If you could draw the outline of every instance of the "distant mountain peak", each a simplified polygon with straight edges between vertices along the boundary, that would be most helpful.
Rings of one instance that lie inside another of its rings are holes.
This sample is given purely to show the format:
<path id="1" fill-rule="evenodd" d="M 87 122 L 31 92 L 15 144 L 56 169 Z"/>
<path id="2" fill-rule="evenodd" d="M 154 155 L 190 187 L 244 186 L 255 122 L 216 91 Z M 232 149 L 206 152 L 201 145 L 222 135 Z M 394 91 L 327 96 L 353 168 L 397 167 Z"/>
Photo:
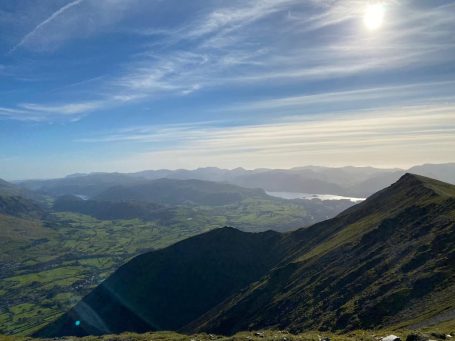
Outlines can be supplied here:
<path id="1" fill-rule="evenodd" d="M 216 237 L 223 236 L 238 234 L 241 235 L 239 234 L 245 233 L 238 229 L 231 226 L 222 226 L 224 227 L 220 227 L 207 232 L 209 233 L 208 234 Z"/>
<path id="2" fill-rule="evenodd" d="M 363 202 L 352 207 L 342 212 L 339 216 L 349 216 L 352 218 L 357 218 L 360 216 L 365 216 L 374 212 L 380 213 L 384 211 L 397 212 L 410 206 L 421 205 L 426 204 L 428 200 L 443 200 L 449 196 L 455 196 L 455 186 L 449 184 L 444 182 L 423 176 L 410 173 L 404 173 L 395 183 L 372 195 Z M 355 211 L 358 214 L 352 215 Z"/>
<path id="3" fill-rule="evenodd" d="M 411 173 L 406 173 L 394 184 L 390 187 L 403 187 L 411 189 L 412 188 L 416 189 L 418 188 L 425 189 L 427 193 L 431 192 L 436 195 L 445 196 L 449 195 L 452 196 L 455 194 L 453 189 L 453 185 L 451 185 L 445 182 L 437 180 L 424 176 Z"/>
<path id="4" fill-rule="evenodd" d="M 403 192 L 404 191 L 417 190 L 419 189 L 424 191 L 419 193 L 424 194 L 429 194 L 428 190 L 434 190 L 434 186 L 442 185 L 447 186 L 445 183 L 429 178 L 411 173 L 405 173 L 393 184 L 372 196 L 369 198 L 372 198 L 385 193 L 390 196 L 391 195 Z M 414 192 L 414 198 L 419 199 L 419 194 Z"/>
<path id="5" fill-rule="evenodd" d="M 66 175 L 65 178 L 74 178 L 86 176 L 89 174 L 87 173 L 74 173 L 72 174 Z"/>
<path id="6" fill-rule="evenodd" d="M 399 182 L 411 182 L 415 183 L 419 182 L 420 183 L 424 181 L 425 179 L 429 179 L 428 178 L 412 173 L 407 172 L 403 176 L 402 175 L 398 181 Z"/>
<path id="7" fill-rule="evenodd" d="M 431 179 L 418 175 L 411 173 L 406 173 L 400 177 L 396 182 L 392 184 L 389 188 L 403 188 L 420 187 L 424 187 L 426 182 L 433 179 Z"/>

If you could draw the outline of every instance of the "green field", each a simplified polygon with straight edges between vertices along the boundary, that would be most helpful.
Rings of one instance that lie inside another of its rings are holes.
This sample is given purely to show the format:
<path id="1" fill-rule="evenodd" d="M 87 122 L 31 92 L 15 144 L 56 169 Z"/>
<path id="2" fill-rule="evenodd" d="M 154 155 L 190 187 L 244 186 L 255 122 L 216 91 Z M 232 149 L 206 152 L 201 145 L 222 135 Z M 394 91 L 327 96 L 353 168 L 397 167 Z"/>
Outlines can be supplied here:
<path id="1" fill-rule="evenodd" d="M 207 207 L 203 206 L 175 207 L 172 216 L 164 221 L 118 220 L 108 221 L 70 212 L 53 213 L 44 221 L 23 219 L 4 216 L 0 216 L 0 237 L 1 242 L 0 261 L 0 334 L 27 335 L 54 319 L 67 310 L 121 265 L 136 255 L 155 249 L 162 248 L 178 241 L 203 232 L 228 225 L 251 231 L 259 231 L 274 228 L 285 230 L 310 224 L 316 219 L 310 216 L 301 204 L 287 201 L 273 200 L 246 200 L 234 205 Z"/>
<path id="2" fill-rule="evenodd" d="M 161 226 L 151 222 L 143 222 L 138 220 L 118 221 L 101 221 L 90 217 L 72 213 L 57 213 L 49 227 L 38 226 L 41 234 L 39 238 L 18 242 L 3 257 L 8 267 L 3 267 L 0 283 L 0 319 L 1 333 L 14 334 L 27 334 L 56 317 L 74 304 L 92 288 L 98 284 L 119 266 L 137 254 L 165 246 L 190 236 L 203 232 L 216 226 L 197 218 L 176 223 L 170 226 Z"/>

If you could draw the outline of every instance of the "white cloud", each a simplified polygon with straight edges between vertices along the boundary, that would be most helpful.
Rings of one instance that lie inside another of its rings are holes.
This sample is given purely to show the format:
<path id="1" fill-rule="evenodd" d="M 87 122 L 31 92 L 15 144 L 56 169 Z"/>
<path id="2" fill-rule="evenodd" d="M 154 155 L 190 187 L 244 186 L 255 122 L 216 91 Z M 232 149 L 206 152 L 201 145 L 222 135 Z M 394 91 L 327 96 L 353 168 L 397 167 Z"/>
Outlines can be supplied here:
<path id="1" fill-rule="evenodd" d="M 30 107 L 21 107 L 29 110 L 77 113 L 91 112 L 113 106 L 169 94 L 183 96 L 209 88 L 230 88 L 238 86 L 261 86 L 265 84 L 297 84 L 304 85 L 315 81 L 337 79 L 350 76 L 367 77 L 379 72 L 389 72 L 432 65 L 451 60 L 455 47 L 449 40 L 455 26 L 450 14 L 453 5 L 434 7 L 429 10 L 414 8 L 410 2 L 389 1 L 388 23 L 375 36 L 361 28 L 361 15 L 364 1 L 356 0 L 332 1 L 266 0 L 221 2 L 217 7 L 193 16 L 187 16 L 189 20 L 171 29 L 153 26 L 130 30 L 126 27 L 124 32 L 137 32 L 151 39 L 141 52 L 134 54 L 128 62 L 124 63 L 117 74 L 104 75 L 96 91 L 100 94 L 95 106 L 82 98 L 78 100 L 82 104 L 49 106 L 37 103 Z M 58 42 L 80 35 L 84 36 L 87 32 L 78 31 L 87 13 L 91 13 L 93 19 L 89 31 L 118 30 L 112 24 L 133 13 L 147 12 L 150 2 L 134 0 L 123 1 L 115 0 L 98 1 L 90 0 L 75 0 L 60 8 L 39 24 L 18 43 L 16 47 L 58 46 Z M 292 99 L 297 107 L 299 98 L 309 102 L 313 97 L 303 95 Z M 423 99 L 430 97 L 422 94 Z"/>
<path id="2" fill-rule="evenodd" d="M 297 96 L 283 97 L 258 101 L 252 101 L 248 103 L 233 105 L 227 108 L 226 111 L 280 110 L 288 108 L 303 109 L 307 106 L 312 105 L 333 105 L 342 103 L 372 106 L 372 102 L 376 100 L 381 102 L 380 106 L 395 105 L 399 102 L 410 103 L 419 103 L 421 98 L 423 102 L 455 102 L 455 97 L 451 90 L 455 85 L 455 81 L 441 81 L 439 82 L 418 83 L 387 86 L 372 88 L 364 88 L 344 91 L 326 92 Z"/>
<path id="3" fill-rule="evenodd" d="M 137 10 L 141 3 L 146 4 L 147 2 L 139 0 L 70 0 L 63 6 L 52 10 L 44 20 L 39 14 L 43 15 L 41 10 L 36 13 L 29 11 L 21 21 L 17 19 L 12 23 L 24 26 L 31 26 L 29 21 L 34 21 L 32 29 L 26 34 L 10 49 L 9 54 L 14 53 L 18 48 L 46 53 L 53 52 L 73 39 L 88 38 L 117 30 L 116 25 L 126 17 L 130 16 Z M 37 5 L 45 8 L 45 4 L 41 4 Z M 18 13 L 18 19 L 22 13 Z"/>
<path id="4" fill-rule="evenodd" d="M 13 52 L 23 45 L 35 35 L 40 30 L 48 24 L 67 11 L 76 6 L 80 4 L 80 3 L 85 0 L 76 0 L 71 2 L 60 8 L 53 13 L 46 19 L 38 24 L 33 30 L 28 33 L 11 49 L 10 49 L 9 53 Z"/>
<path id="5" fill-rule="evenodd" d="M 71 115 L 83 113 L 94 110 L 100 107 L 104 103 L 100 102 L 84 102 L 80 103 L 71 103 L 63 104 L 47 105 L 28 103 L 20 104 L 19 107 L 32 111 L 43 112 L 52 114 Z"/>
<path id="6" fill-rule="evenodd" d="M 51 104 L 21 103 L 15 108 L 0 107 L 0 117 L 22 121 L 43 121 L 66 120 L 76 121 L 81 118 L 84 114 L 98 109 L 107 105 L 101 101 L 92 101 L 90 102 L 57 103 Z"/>
<path id="7" fill-rule="evenodd" d="M 253 86 L 268 80 L 295 82 L 330 79 L 430 65 L 449 61 L 452 57 L 455 47 L 446 42 L 454 25 L 448 18 L 447 9 L 435 8 L 430 11 L 425 10 L 425 14 L 432 17 L 431 21 L 421 19 L 423 11 L 391 1 L 389 11 L 396 14 L 390 16 L 388 26 L 374 36 L 361 27 L 340 26 L 349 20 L 360 25 L 364 1 L 352 0 L 338 1 L 282 1 L 248 1 L 239 5 L 236 1 L 233 6 L 221 7 L 167 35 L 164 40 L 170 44 L 157 51 L 152 45 L 150 53 L 141 54 L 127 69 L 125 73 L 115 84 L 123 86 L 125 90 L 142 90 L 151 95 L 161 92 L 184 94 L 193 93 L 196 83 L 198 89 L 213 87 L 227 87 L 246 84 Z M 333 33 L 322 33 L 316 40 L 312 31 L 339 24 L 337 39 L 329 38 Z M 177 47 L 182 41 L 192 46 L 184 52 Z M 293 8 L 291 19 L 284 15 L 288 8 Z M 259 22 L 264 19 L 272 20 L 266 24 Z"/>
<path id="8" fill-rule="evenodd" d="M 251 168 L 262 167 L 290 167 L 309 163 L 327 165 L 359 164 L 360 159 L 362 163 L 380 166 L 403 165 L 422 162 L 439 162 L 450 161 L 450 156 L 455 147 L 455 105 L 426 106 L 422 105 L 359 112 L 342 115 L 320 117 L 314 116 L 305 120 L 288 118 L 272 123 L 241 126 L 212 126 L 205 124 L 172 125 L 157 127 L 141 127 L 108 135 L 83 139 L 78 142 L 93 143 L 139 143 L 152 149 L 148 152 L 136 153 L 125 162 L 133 169 L 189 167 L 207 165 L 216 165 L 231 168 L 239 165 Z"/>
<path id="9" fill-rule="evenodd" d="M 230 31 L 244 26 L 250 24 L 278 11 L 283 10 L 285 5 L 294 3 L 296 1 L 288 0 L 264 0 L 260 1 L 244 1 L 241 6 L 235 5 L 231 7 L 220 8 L 215 10 L 199 21 L 192 27 L 187 30 L 186 38 L 200 37 L 204 35 L 222 32 L 226 29 Z"/>

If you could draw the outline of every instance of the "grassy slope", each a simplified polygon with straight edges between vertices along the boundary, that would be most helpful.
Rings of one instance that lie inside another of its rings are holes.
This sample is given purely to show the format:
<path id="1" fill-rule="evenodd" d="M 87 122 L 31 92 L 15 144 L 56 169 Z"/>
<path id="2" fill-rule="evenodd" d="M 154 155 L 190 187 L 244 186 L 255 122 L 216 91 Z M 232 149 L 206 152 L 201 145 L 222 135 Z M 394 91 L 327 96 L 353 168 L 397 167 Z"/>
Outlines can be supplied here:
<path id="1" fill-rule="evenodd" d="M 294 331 L 305 329 L 343 329 L 368 328 L 395 324 L 404 318 L 396 319 L 409 301 L 414 307 L 431 306 L 431 316 L 446 314 L 453 303 L 450 299 L 453 276 L 451 247 L 454 235 L 453 213 L 455 208 L 454 191 L 450 185 L 419 177 L 408 175 L 389 188 L 374 195 L 367 201 L 342 213 L 336 218 L 296 232 L 283 235 L 278 245 L 271 243 L 262 256 L 279 255 L 277 260 L 281 265 L 258 282 L 243 290 L 184 328 L 186 330 L 206 330 L 229 334 L 246 329 L 267 327 L 290 328 Z M 230 261 L 256 248 L 247 245 L 232 254 L 223 248 L 232 244 L 226 237 L 203 244 L 215 249 L 213 254 L 188 240 L 185 244 L 189 253 L 201 251 L 201 257 L 180 257 L 185 260 L 183 269 L 176 265 L 179 258 L 157 261 L 164 267 L 157 271 L 151 264 L 160 259 L 159 254 L 153 253 L 146 255 L 148 260 L 141 263 L 138 258 L 121 269 L 105 284 L 106 288 L 100 287 L 75 309 L 44 332 L 47 336 L 74 333 L 132 330 L 144 330 L 152 328 L 178 328 L 185 320 L 173 325 L 181 311 L 192 311 L 193 317 L 204 311 L 200 304 L 206 297 L 196 294 L 208 281 L 212 289 L 222 288 L 224 281 L 217 281 L 213 272 L 219 271 L 219 266 L 207 268 L 206 257 L 214 264 L 224 259 Z M 173 302 L 174 312 L 169 307 L 170 301 L 165 295 L 175 291 L 181 293 L 183 287 L 195 280 L 187 295 Z M 106 330 L 91 330 L 94 322 L 85 313 L 86 306 L 108 326 Z M 415 309 L 406 316 L 409 324 L 424 315 L 422 309 Z M 90 329 L 71 328 L 73 322 L 79 319 Z M 164 298 L 167 303 L 162 306 L 153 300 Z M 165 291 L 161 292 L 159 284 L 163 278 Z M 156 308 L 160 313 L 160 319 L 153 313 Z M 171 247 L 163 252 L 173 252 Z M 154 278 L 161 279 L 155 284 Z"/>
<path id="2" fill-rule="evenodd" d="M 0 214 L 5 215 L 11 215 L 16 217 L 29 218 L 38 218 L 44 215 L 44 210 L 43 205 L 35 201 L 35 199 L 41 200 L 43 198 L 0 179 Z"/>
<path id="3" fill-rule="evenodd" d="M 454 286 L 455 200 L 455 186 L 419 176 L 407 175 L 389 188 L 379 192 L 363 203 L 345 211 L 336 218 L 293 233 L 288 237 L 302 240 L 301 247 L 292 253 L 289 263 L 277 269 L 245 291 L 222 304 L 186 328 L 191 329 L 230 333 L 243 329 L 267 327 L 290 328 L 294 330 L 311 329 L 349 329 L 396 325 L 421 326 L 445 318 L 449 320 L 455 316 Z"/>
<path id="4" fill-rule="evenodd" d="M 0 288 L 0 328 L 2 333 L 27 334 L 56 317 L 75 303 L 84 295 L 123 263 L 137 254 L 153 248 L 162 248 L 177 241 L 216 227 L 198 219 L 189 221 L 176 215 L 174 223 L 164 226 L 151 222 L 143 222 L 139 220 L 102 221 L 86 216 L 68 213 L 58 213 L 49 226 L 44 226 L 39 220 L 33 221 L 10 217 L 0 216 L 0 240 L 4 241 L 0 254 L 1 267 Z"/>
<path id="5" fill-rule="evenodd" d="M 253 232 L 273 228 L 285 230 L 309 224 L 317 218 L 308 214 L 301 203 L 281 200 L 257 199 L 246 199 L 236 204 L 214 207 L 204 206 L 170 208 L 171 214 L 162 219 L 143 221 L 138 219 L 120 220 L 100 220 L 84 215 L 66 212 L 62 212 L 49 216 L 45 222 L 36 218 L 22 218 L 0 215 L 0 333 L 29 334 L 41 326 L 51 321 L 68 309 L 122 264 L 134 256 L 148 250 L 161 248 L 199 233 L 227 225 L 239 227 Z"/>
<path id="6" fill-rule="evenodd" d="M 262 233 L 244 233 L 232 228 L 222 228 L 183 241 L 165 249 L 138 256 L 123 266 L 87 296 L 74 308 L 57 321 L 38 333 L 38 335 L 76 335 L 99 334 L 129 330 L 141 331 L 152 330 L 175 330 L 180 328 L 243 287 L 262 276 L 280 261 L 286 248 L 282 243 L 283 235 L 270 231 Z M 77 319 L 81 322 L 81 326 L 74 326 Z"/>
<path id="7" fill-rule="evenodd" d="M 271 325 L 282 316 L 288 316 L 288 320 L 282 319 L 287 326 L 295 329 L 311 327 L 329 328 L 331 322 L 346 323 L 350 329 L 361 325 L 366 313 L 404 302 L 411 301 L 408 324 L 417 325 L 422 322 L 422 316 L 426 319 L 439 314 L 447 313 L 454 305 L 446 285 L 442 291 L 435 287 L 431 298 L 424 292 L 422 300 L 412 296 L 420 288 L 417 282 L 409 279 L 424 280 L 423 286 L 450 282 L 451 275 L 444 263 L 454 258 L 449 248 L 453 243 L 453 220 L 455 216 L 453 208 L 454 188 L 442 183 L 419 177 L 409 177 L 399 185 L 375 195 L 366 203 L 349 210 L 335 219 L 316 225 L 311 229 L 289 234 L 285 238 L 301 240 L 300 246 L 289 248 L 290 263 L 262 281 L 252 286 L 246 294 L 236 298 L 223 307 L 223 318 L 230 313 L 239 298 L 253 311 L 259 306 L 257 299 L 262 296 L 272 300 L 272 304 L 262 309 L 257 319 L 250 319 L 248 310 L 234 311 L 234 316 L 240 316 L 252 326 Z M 365 253 L 359 245 L 376 239 L 380 242 L 396 239 L 399 243 L 387 242 L 386 249 L 381 251 L 380 245 L 368 245 L 369 252 Z M 90 237 L 70 239 L 70 247 L 85 245 L 91 248 L 101 246 L 85 244 L 94 239 Z M 27 312 L 28 306 L 19 304 L 14 310 L 23 316 L 36 316 L 37 311 Z M 381 263 L 394 264 L 386 276 L 380 276 L 382 270 L 376 266 Z M 100 242 L 111 241 L 118 245 L 117 251 L 121 252 L 123 244 L 108 234 Z M 399 316 L 399 311 L 379 323 L 390 325 L 398 323 L 392 319 Z M 189 223 L 184 213 L 185 220 L 175 219 L 181 228 Z M 193 219 L 190 224 L 201 227 L 201 220 Z M 373 296 L 382 290 L 391 295 Z M 76 223 L 73 227 L 83 228 L 86 223 Z M 27 320 L 26 327 L 22 332 L 32 330 Z M 219 215 L 219 221 L 225 221 L 227 215 Z M 242 211 L 234 211 L 233 218 L 238 217 Z M 371 301 L 365 301 L 365 296 L 374 297 Z M 430 278 L 434 274 L 440 276 L 441 272 L 443 277 Z M 315 276 L 323 269 L 321 277 Z M 421 314 L 425 308 L 428 316 Z M 236 328 L 245 329 L 240 323 Z M 316 294 L 307 297 L 306 292 Z M 68 279 L 75 274 L 68 273 Z M 291 320 L 296 321 L 295 325 L 290 324 Z M 56 278 L 52 274 L 46 278 Z M 345 301 L 337 303 L 337 298 Z M 22 325 L 15 320 L 14 325 Z M 66 231 L 68 235 L 75 230 Z M 361 286 L 374 283 L 365 288 Z M 125 245 L 133 247 L 134 243 Z M 415 232 L 410 227 L 416 227 Z M 303 301 L 305 305 L 298 305 Z M 90 233 L 91 227 L 86 232 Z"/>

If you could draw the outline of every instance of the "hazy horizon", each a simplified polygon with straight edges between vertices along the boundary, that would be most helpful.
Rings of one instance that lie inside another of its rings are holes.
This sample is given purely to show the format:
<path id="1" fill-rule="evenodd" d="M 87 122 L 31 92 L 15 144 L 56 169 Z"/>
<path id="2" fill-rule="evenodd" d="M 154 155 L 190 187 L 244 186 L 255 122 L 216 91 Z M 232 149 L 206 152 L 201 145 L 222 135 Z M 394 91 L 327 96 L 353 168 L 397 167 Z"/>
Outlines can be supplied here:
<path id="1" fill-rule="evenodd" d="M 188 171 L 192 171 L 204 169 L 216 168 L 222 170 L 227 170 L 231 171 L 237 169 L 243 169 L 247 171 L 251 171 L 263 169 L 272 170 L 290 170 L 300 168 L 306 168 L 315 167 L 336 169 L 349 168 L 351 167 L 356 168 L 373 168 L 379 170 L 402 171 L 406 171 L 416 166 L 437 165 L 455 165 L 455 162 L 446 162 L 442 163 L 430 163 L 414 164 L 407 167 L 385 167 L 365 165 L 349 165 L 331 166 L 310 164 L 290 167 L 263 167 L 251 168 L 239 166 L 230 168 L 214 166 L 206 166 L 191 168 L 154 168 L 142 169 L 127 171 L 110 170 L 102 171 L 104 170 L 96 171 L 97 170 L 80 171 L 72 173 L 66 173 L 52 177 L 15 178 L 0 177 L 0 179 L 8 181 L 40 180 L 63 178 L 76 175 L 105 174 L 131 174 L 149 171 L 158 171 L 162 170 L 175 171 L 183 170 Z"/>

